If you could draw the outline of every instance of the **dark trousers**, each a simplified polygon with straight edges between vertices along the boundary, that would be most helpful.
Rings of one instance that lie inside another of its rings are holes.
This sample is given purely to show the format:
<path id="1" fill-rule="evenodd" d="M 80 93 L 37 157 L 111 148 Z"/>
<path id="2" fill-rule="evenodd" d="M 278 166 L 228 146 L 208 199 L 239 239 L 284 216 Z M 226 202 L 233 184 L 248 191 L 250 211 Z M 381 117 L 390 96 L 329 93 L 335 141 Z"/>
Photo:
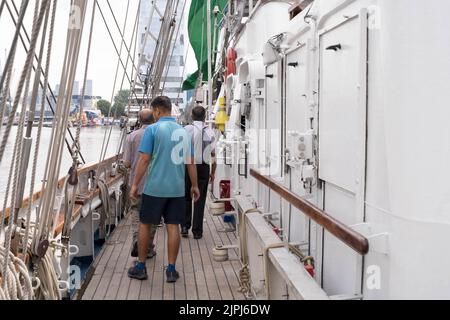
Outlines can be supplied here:
<path id="1" fill-rule="evenodd" d="M 210 165 L 206 164 L 197 165 L 198 182 L 200 193 L 200 199 L 195 203 L 194 208 L 194 213 L 192 218 L 192 211 L 191 182 L 187 171 L 186 174 L 186 207 L 185 222 L 184 226 L 189 230 L 192 226 L 192 231 L 194 235 L 203 235 L 203 228 L 204 214 L 209 182 L 210 174 Z"/>

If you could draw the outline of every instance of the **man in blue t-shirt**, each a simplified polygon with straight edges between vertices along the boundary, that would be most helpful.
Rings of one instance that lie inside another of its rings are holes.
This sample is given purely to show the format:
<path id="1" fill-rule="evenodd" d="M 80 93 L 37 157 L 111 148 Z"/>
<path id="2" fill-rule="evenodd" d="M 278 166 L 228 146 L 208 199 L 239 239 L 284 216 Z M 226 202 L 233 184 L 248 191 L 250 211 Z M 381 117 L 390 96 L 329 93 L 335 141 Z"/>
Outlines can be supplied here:
<path id="1" fill-rule="evenodd" d="M 172 116 L 172 103 L 168 97 L 157 97 L 152 102 L 153 114 L 157 122 L 146 129 L 139 149 L 140 157 L 136 170 L 136 174 L 131 191 L 130 197 L 134 199 L 138 197 L 139 184 L 149 171 L 143 194 L 140 215 L 140 224 L 138 245 L 139 257 L 138 263 L 134 267 L 130 268 L 128 274 L 131 279 L 146 280 L 148 276 L 145 264 L 149 245 L 151 227 L 160 223 L 162 216 L 167 227 L 168 237 L 168 255 L 169 265 L 166 271 L 167 282 L 172 283 L 178 281 L 179 275 L 175 267 L 180 245 L 180 225 L 184 223 L 185 215 L 185 181 L 186 167 L 192 183 L 191 193 L 194 200 L 198 200 L 200 196 L 198 185 L 196 166 L 193 158 L 194 154 L 191 141 L 186 131 L 176 121 Z"/>

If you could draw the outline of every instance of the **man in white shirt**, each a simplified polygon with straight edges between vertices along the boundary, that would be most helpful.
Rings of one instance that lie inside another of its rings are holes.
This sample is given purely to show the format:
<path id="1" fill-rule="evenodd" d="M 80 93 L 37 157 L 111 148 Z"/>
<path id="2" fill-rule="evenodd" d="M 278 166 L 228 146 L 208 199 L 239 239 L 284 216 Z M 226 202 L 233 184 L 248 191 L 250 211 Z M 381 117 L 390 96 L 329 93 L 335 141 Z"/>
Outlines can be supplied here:
<path id="1" fill-rule="evenodd" d="M 194 204 L 194 213 L 192 217 L 192 199 L 189 193 L 186 194 L 186 216 L 185 223 L 182 227 L 182 236 L 186 238 L 189 236 L 189 231 L 192 227 L 193 238 L 198 240 L 203 237 L 203 229 L 204 213 L 209 182 L 214 182 L 216 169 L 217 165 L 215 159 L 215 155 L 216 139 L 214 131 L 207 126 L 205 122 L 206 118 L 206 112 L 205 108 L 199 106 L 192 109 L 192 114 L 193 124 L 184 127 L 190 136 L 194 147 L 195 163 L 197 167 L 198 180 L 198 184 L 200 191 L 200 199 Z M 190 180 L 188 175 L 186 175 L 186 190 L 190 190 Z"/>

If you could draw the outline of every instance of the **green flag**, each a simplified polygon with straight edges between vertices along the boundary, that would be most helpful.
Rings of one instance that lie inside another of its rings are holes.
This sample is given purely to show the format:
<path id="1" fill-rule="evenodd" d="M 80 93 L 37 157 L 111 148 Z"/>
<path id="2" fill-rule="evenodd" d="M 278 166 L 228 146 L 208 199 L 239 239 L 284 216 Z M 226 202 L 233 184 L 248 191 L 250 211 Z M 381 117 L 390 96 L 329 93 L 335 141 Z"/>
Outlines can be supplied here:
<path id="1" fill-rule="evenodd" d="M 190 42 L 195 53 L 198 66 L 198 70 L 193 74 L 188 76 L 188 77 L 183 84 L 183 90 L 190 90 L 195 89 L 201 71 L 202 77 L 202 81 L 208 81 L 208 54 L 207 31 L 207 2 L 204 0 L 192 0 L 188 21 L 188 27 Z M 211 20 L 212 36 L 216 31 L 216 43 L 213 44 L 213 52 L 215 52 L 217 48 L 219 27 L 218 26 L 223 17 L 223 12 L 228 3 L 228 0 L 211 0 Z M 215 17 L 214 12 L 214 8 L 217 6 L 221 12 Z M 214 21 L 216 21 L 216 26 L 214 25 Z M 213 55 L 213 64 L 215 59 Z"/>

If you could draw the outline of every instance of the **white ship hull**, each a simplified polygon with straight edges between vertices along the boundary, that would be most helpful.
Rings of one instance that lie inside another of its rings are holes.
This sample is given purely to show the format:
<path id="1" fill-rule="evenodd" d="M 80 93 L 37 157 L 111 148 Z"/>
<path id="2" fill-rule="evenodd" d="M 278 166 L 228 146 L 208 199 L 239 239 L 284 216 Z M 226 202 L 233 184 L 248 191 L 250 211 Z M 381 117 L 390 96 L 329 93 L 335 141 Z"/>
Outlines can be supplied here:
<path id="1" fill-rule="evenodd" d="M 219 190 L 218 182 L 231 176 L 233 195 L 251 196 L 263 213 L 281 213 L 273 223 L 283 230 L 283 241 L 300 245 L 305 253 L 314 257 L 316 262 L 316 283 L 331 297 L 361 297 L 368 299 L 441 299 L 450 297 L 449 257 L 445 253 L 450 237 L 449 221 L 448 146 L 450 110 L 448 106 L 450 75 L 450 43 L 447 33 L 449 2 L 442 0 L 431 1 L 419 6 L 417 1 L 394 0 L 316 0 L 310 10 L 306 9 L 290 21 L 288 15 L 289 4 L 275 1 L 261 4 L 254 9 L 243 30 L 229 46 L 237 51 L 236 75 L 228 77 L 226 85 L 227 106 L 231 115 L 222 147 L 233 148 L 237 159 L 246 159 L 244 144 L 235 141 L 249 141 L 248 166 L 244 172 L 244 161 L 231 167 L 222 163 L 215 191 Z M 366 237 L 369 242 L 369 253 L 363 256 L 348 247 L 250 176 L 250 169 L 262 170 L 287 188 Z M 269 38 L 284 33 L 277 51 L 268 43 Z M 241 116 L 245 116 L 245 130 L 241 130 Z M 260 285 L 253 281 L 253 289 L 257 292 Z M 266 129 L 265 138 L 258 133 Z M 282 280 L 289 284 L 289 275 Z"/>

